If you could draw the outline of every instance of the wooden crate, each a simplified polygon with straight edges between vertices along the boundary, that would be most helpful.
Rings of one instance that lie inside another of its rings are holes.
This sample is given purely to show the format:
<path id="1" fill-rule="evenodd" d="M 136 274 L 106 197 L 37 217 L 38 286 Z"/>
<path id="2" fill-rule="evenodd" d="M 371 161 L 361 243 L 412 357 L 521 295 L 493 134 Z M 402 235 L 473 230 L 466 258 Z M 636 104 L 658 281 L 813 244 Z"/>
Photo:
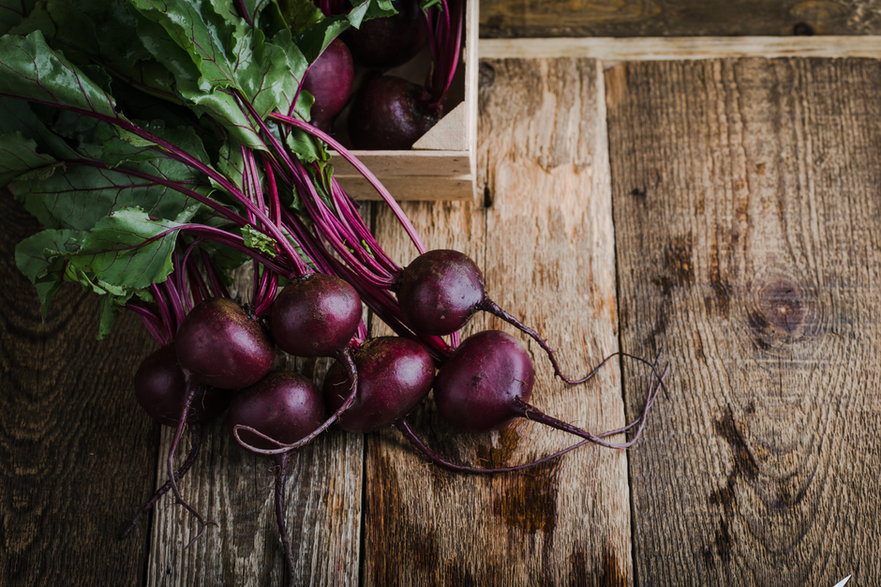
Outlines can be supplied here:
<path id="1" fill-rule="evenodd" d="M 463 51 L 463 61 L 450 92 L 451 101 L 443 118 L 408 150 L 352 151 L 383 183 L 398 200 L 467 200 L 475 196 L 475 170 L 478 76 L 478 1 L 466 2 Z M 336 176 L 351 195 L 359 199 L 378 199 L 378 195 L 360 175 L 338 153 L 331 153 Z M 424 79 L 425 63 L 415 62 L 388 72 L 419 81 Z M 420 58 L 427 61 L 427 53 Z"/>

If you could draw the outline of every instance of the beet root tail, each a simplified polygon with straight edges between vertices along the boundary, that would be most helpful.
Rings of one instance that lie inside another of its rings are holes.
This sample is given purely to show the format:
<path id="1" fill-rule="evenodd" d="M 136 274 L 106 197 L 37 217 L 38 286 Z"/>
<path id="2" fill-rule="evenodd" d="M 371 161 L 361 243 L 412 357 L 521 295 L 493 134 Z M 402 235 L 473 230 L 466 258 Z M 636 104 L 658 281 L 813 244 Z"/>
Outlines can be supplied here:
<path id="1" fill-rule="evenodd" d="M 159 488 L 154 493 L 139 509 L 119 535 L 120 540 L 126 538 L 134 529 L 141 518 L 151 511 L 160 498 L 171 490 L 172 483 L 170 478 Z M 202 444 L 202 429 L 200 425 L 195 424 L 190 426 L 189 430 L 190 434 L 190 450 L 185 460 L 180 466 L 177 471 L 176 478 L 178 480 L 182 479 L 192 467 L 196 460 Z"/>
<path id="2" fill-rule="evenodd" d="M 287 467 L 290 454 L 286 453 L 277 456 L 276 459 L 277 466 L 275 474 L 275 482 L 274 493 L 276 520 L 283 551 L 285 563 L 285 574 L 284 585 L 287 587 L 292 585 L 295 573 L 295 563 L 288 533 L 285 515 L 285 483 L 287 476 Z"/>
<path id="3" fill-rule="evenodd" d="M 187 422 L 194 397 L 200 390 L 199 386 L 190 384 L 181 406 L 181 410 L 172 444 L 167 454 L 166 465 L 169 486 L 175 498 L 175 502 L 183 507 L 197 521 L 198 527 L 197 534 L 188 542 L 187 547 L 191 546 L 204 533 L 207 523 L 202 515 L 183 499 L 177 484 L 177 478 L 174 464 L 176 454 L 184 432 L 187 427 Z"/>
<path id="4" fill-rule="evenodd" d="M 661 386 L 663 389 L 663 377 L 658 374 L 655 365 L 647 359 L 622 351 L 617 351 L 609 355 L 582 377 L 573 377 L 563 372 L 556 355 L 556 351 L 552 349 L 545 339 L 540 336 L 536 330 L 524 324 L 518 319 L 503 309 L 489 298 L 485 298 L 479 305 L 479 309 L 489 312 L 507 322 L 536 341 L 545 352 L 553 367 L 556 376 L 568 384 L 575 385 L 582 384 L 593 378 L 601 368 L 613 358 L 617 356 L 626 357 L 647 365 L 652 368 L 655 378 L 661 380 Z"/>
<path id="5" fill-rule="evenodd" d="M 664 388 L 663 380 L 669 372 L 669 364 L 659 373 L 653 364 L 653 379 L 648 388 L 643 408 L 636 419 L 623 427 L 601 433 L 595 434 L 546 414 L 537 408 L 519 399 L 515 400 L 516 415 L 583 438 L 592 443 L 608 448 L 623 450 L 631 447 L 639 440 L 644 430 L 648 415 L 660 390 Z M 619 443 L 606 441 L 607 437 L 627 432 L 635 428 L 635 432 L 629 440 Z"/>

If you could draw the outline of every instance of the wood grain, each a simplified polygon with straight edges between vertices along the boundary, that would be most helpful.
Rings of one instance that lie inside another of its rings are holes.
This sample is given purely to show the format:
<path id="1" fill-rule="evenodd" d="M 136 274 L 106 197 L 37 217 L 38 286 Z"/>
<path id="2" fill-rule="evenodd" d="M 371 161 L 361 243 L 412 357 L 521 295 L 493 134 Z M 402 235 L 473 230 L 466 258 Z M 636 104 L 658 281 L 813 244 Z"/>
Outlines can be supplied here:
<path id="1" fill-rule="evenodd" d="M 637 578 L 655 584 L 832 585 L 850 573 L 862 585 L 881 583 L 877 543 L 881 527 L 880 443 L 876 431 L 881 421 L 881 289 L 881 202 L 877 196 L 881 178 L 881 63 L 873 60 L 732 60 L 630 64 L 607 71 L 606 78 L 623 345 L 648 345 L 664 351 L 674 365 L 670 400 L 662 404 L 648 432 L 650 441 L 630 456 Z M 631 411 L 633 382 L 627 377 L 625 386 Z"/>
<path id="2" fill-rule="evenodd" d="M 478 160 L 486 207 L 465 203 L 408 204 L 406 210 L 433 247 L 456 248 L 470 254 L 483 267 L 489 292 L 497 302 L 543 331 L 561 349 L 567 370 L 580 371 L 617 346 L 615 279 L 604 107 L 599 63 L 592 60 L 511 60 L 482 62 Z M 486 478 L 450 474 L 428 464 L 392 432 L 369 438 L 366 467 L 367 491 L 364 527 L 363 576 L 366 585 L 489 584 L 627 584 L 631 579 L 629 505 L 625 454 L 588 446 L 537 471 Z M 457 460 L 485 464 L 519 463 L 567 445 L 569 437 L 525 422 L 494 434 L 466 436 L 454 432 L 427 407 L 418 419 L 417 426 L 441 452 Z M 572 389 L 555 382 L 544 354 L 521 338 L 533 354 L 538 373 L 534 402 L 549 412 L 593 428 L 617 427 L 624 419 L 618 368 L 605 370 L 594 385 Z M 405 264 L 415 255 L 388 213 L 379 212 L 376 229 L 382 244 Z M 503 327 L 499 322 L 478 315 L 468 330 Z"/>
<path id="3" fill-rule="evenodd" d="M 0 204 L 3 231 L 0 237 L 0 270 L 5 277 L 0 294 L 0 391 L 0 555 L 0 583 L 12 585 L 139 584 L 147 557 L 146 536 L 143 530 L 121 542 L 115 537 L 149 492 L 154 480 L 158 426 L 154 427 L 135 401 L 130 382 L 136 366 L 152 345 L 133 316 L 123 316 L 107 340 L 96 342 L 98 305 L 96 297 L 72 285 L 61 289 L 45 322 L 41 321 L 35 290 L 14 264 L 14 245 L 40 228 L 5 191 L 1 191 Z"/>
<path id="4" fill-rule="evenodd" d="M 690 36 L 711 35 L 722 36 L 771 35 L 837 35 L 878 34 L 881 30 L 881 0 L 618 0 L 611 2 L 604 0 L 569 0 L 565 2 L 550 2 L 546 0 L 482 0 L 480 10 L 480 36 L 492 38 L 504 37 L 655 36 Z"/>

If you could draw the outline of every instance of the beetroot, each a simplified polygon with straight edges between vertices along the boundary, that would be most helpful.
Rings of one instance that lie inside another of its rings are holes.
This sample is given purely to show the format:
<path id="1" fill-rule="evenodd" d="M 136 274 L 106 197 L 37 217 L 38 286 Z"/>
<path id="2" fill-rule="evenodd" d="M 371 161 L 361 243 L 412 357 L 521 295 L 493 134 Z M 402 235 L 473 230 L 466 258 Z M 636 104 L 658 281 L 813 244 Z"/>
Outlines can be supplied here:
<path id="1" fill-rule="evenodd" d="M 229 396 L 227 392 L 198 385 L 192 386 L 178 363 L 173 345 L 169 344 L 160 348 L 149 355 L 143 360 L 134 377 L 134 387 L 136 399 L 149 416 L 163 425 L 182 429 L 185 424 L 190 428 L 190 449 L 185 460 L 170 479 L 156 490 L 153 494 L 136 513 L 121 533 L 121 537 L 127 536 L 136 526 L 139 520 L 150 511 L 162 496 L 176 486 L 176 481 L 184 477 L 195 462 L 202 443 L 202 425 L 220 415 L 229 404 Z"/>
<path id="2" fill-rule="evenodd" d="M 211 298 L 195 306 L 182 323 L 175 340 L 175 349 L 180 365 L 191 372 L 198 381 L 207 385 L 223 389 L 236 389 L 249 386 L 260 380 L 271 368 L 274 357 L 273 347 L 259 324 L 250 318 L 238 304 L 227 298 Z"/>
<path id="3" fill-rule="evenodd" d="M 516 406 L 530 399 L 534 382 L 534 370 L 530 356 L 515 338 L 502 331 L 488 330 L 476 334 L 466 339 L 440 369 L 435 385 L 434 399 L 440 416 L 464 431 L 486 431 L 504 426 L 521 413 Z"/>
<path id="4" fill-rule="evenodd" d="M 446 335 L 462 328 L 481 305 L 485 298 L 484 283 L 481 271 L 471 259 L 462 253 L 452 250 L 432 250 L 418 257 L 401 272 L 398 283 L 398 295 L 402 313 L 408 324 L 418 332 L 433 335 Z"/>
<path id="5" fill-rule="evenodd" d="M 236 425 L 249 426 L 281 442 L 292 443 L 308 435 L 322 424 L 325 410 L 322 399 L 318 391 L 309 379 L 289 371 L 276 371 L 264 377 L 261 381 L 237 394 L 231 403 L 227 418 L 227 425 L 231 432 Z M 271 448 L 275 446 L 245 431 L 238 432 L 242 439 L 255 446 L 263 448 Z"/>
<path id="6" fill-rule="evenodd" d="M 352 432 L 370 432 L 392 424 L 410 412 L 427 394 L 432 384 L 434 373 L 434 364 L 426 348 L 415 341 L 397 337 L 379 337 L 367 341 L 355 354 L 358 377 L 357 393 L 354 404 L 339 416 L 339 427 Z M 341 405 L 349 393 L 351 378 L 347 375 L 343 365 L 337 362 L 328 370 L 324 386 L 324 396 L 328 406 L 333 409 Z"/>
<path id="7" fill-rule="evenodd" d="M 353 147 L 360 149 L 375 149 L 395 150 L 408 149 L 423 135 L 436 124 L 441 114 L 440 105 L 431 106 L 423 89 L 417 85 L 401 78 L 393 76 L 381 76 L 366 82 L 355 96 L 348 118 L 348 128 Z"/>
<path id="8" fill-rule="evenodd" d="M 173 345 L 166 345 L 150 354 L 143 360 L 134 377 L 134 390 L 138 402 L 151 418 L 166 426 L 176 426 L 180 417 L 181 407 L 185 399 L 188 387 L 186 376 L 178 363 Z M 203 423 L 209 421 L 222 413 L 230 401 L 226 393 L 201 387 L 192 401 L 188 417 L 190 423 Z"/>
<path id="9" fill-rule="evenodd" d="M 654 364 L 651 365 L 653 378 L 647 390 L 645 407 L 637 418 L 625 426 L 594 435 L 585 432 L 545 415 L 526 403 L 526 399 L 531 393 L 532 384 L 525 386 L 515 377 L 507 376 L 499 370 L 499 365 L 509 362 L 514 371 L 526 375 L 532 374 L 532 365 L 523 362 L 529 358 L 521 348 L 515 348 L 500 333 L 491 331 L 470 342 L 460 357 L 446 364 L 441 371 L 446 380 L 443 384 L 444 391 L 435 391 L 436 402 L 443 403 L 450 402 L 458 395 L 460 400 L 478 387 L 476 397 L 465 399 L 475 410 L 482 410 L 482 415 L 463 414 L 459 406 L 449 405 L 444 409 L 448 418 L 462 427 L 471 424 L 474 430 L 484 430 L 501 421 L 510 413 L 532 419 L 572 433 L 584 439 L 556 452 L 522 464 L 497 467 L 479 467 L 452 462 L 440 456 L 415 432 L 405 417 L 395 425 L 410 443 L 434 464 L 452 471 L 476 474 L 487 474 L 516 471 L 546 463 L 588 443 L 596 443 L 617 448 L 626 448 L 632 445 L 643 431 L 647 415 L 659 390 L 663 389 L 669 365 L 659 372 Z M 603 439 L 634 430 L 632 439 L 622 444 L 608 443 Z M 500 341 L 498 348 L 490 352 L 489 361 L 481 362 L 484 345 L 493 345 L 493 340 Z M 483 369 L 488 369 L 488 381 L 482 377 Z M 609 361 L 616 353 L 604 360 L 597 368 Z M 508 347 L 508 357 L 505 356 L 504 347 Z M 469 373 L 472 377 L 471 381 L 466 380 Z"/>
<path id="10" fill-rule="evenodd" d="M 386 68 L 402 64 L 412 59 L 426 43 L 427 33 L 425 19 L 418 0 L 394 0 L 393 4 L 398 13 L 392 16 L 363 22 L 358 30 L 350 30 L 344 33 L 344 38 L 356 60 L 366 66 Z"/>
<path id="11" fill-rule="evenodd" d="M 245 441 L 256 448 L 271 449 L 276 445 L 249 431 L 256 430 L 264 435 L 282 442 L 292 443 L 309 436 L 321 426 L 324 419 L 324 407 L 319 392 L 309 379 L 289 371 L 277 371 L 268 375 L 255 385 L 241 392 L 234 398 L 227 416 L 227 426 L 238 442 Z M 284 552 L 287 586 L 294 574 L 295 564 L 286 526 L 284 484 L 287 473 L 288 452 L 274 456 L 276 462 L 274 495 L 276 520 Z"/>
<path id="12" fill-rule="evenodd" d="M 483 276 L 474 261 L 459 251 L 437 249 L 423 253 L 400 272 L 396 286 L 401 313 L 408 325 L 420 334 L 441 335 L 450 334 L 462 328 L 476 311 L 483 310 L 501 318 L 535 340 L 547 355 L 558 377 L 569 384 L 581 384 L 595 375 L 595 369 L 579 379 L 563 373 L 554 351 L 539 334 L 500 307 L 488 297 L 485 291 Z"/>
<path id="13" fill-rule="evenodd" d="M 354 288 L 341 278 L 326 274 L 311 274 L 289 283 L 273 302 L 270 312 L 269 325 L 273 339 L 280 348 L 293 355 L 307 357 L 330 356 L 346 346 L 354 335 L 361 320 L 362 309 L 360 297 Z"/>
<path id="14" fill-rule="evenodd" d="M 615 432 L 624 431 L 636 426 L 636 431 L 631 439 L 622 443 L 613 443 L 603 439 L 610 434 L 594 434 L 544 413 L 529 403 L 534 382 L 534 370 L 529 354 L 516 339 L 502 331 L 488 330 L 473 335 L 465 340 L 441 367 L 434 386 L 434 399 L 440 415 L 454 426 L 469 432 L 484 432 L 504 426 L 514 418 L 521 417 L 564 431 L 605 447 L 623 449 L 635 443 L 641 434 L 647 413 L 662 382 L 664 375 L 658 374 L 653 364 L 652 371 L 658 385 L 650 385 L 643 411 L 636 422 Z"/>
<path id="15" fill-rule="evenodd" d="M 292 354 L 302 356 L 335 356 L 347 383 L 341 391 L 344 400 L 333 406 L 333 413 L 304 436 L 290 441 L 289 434 L 277 435 L 247 423 L 234 423 L 231 431 L 239 444 L 252 452 L 267 455 L 282 455 L 307 443 L 334 423 L 355 401 L 358 379 L 358 372 L 349 344 L 356 332 L 361 319 L 361 300 L 356 290 L 346 281 L 333 275 L 313 273 L 290 282 L 273 302 L 269 322 L 273 337 L 282 349 Z"/>
<path id="16" fill-rule="evenodd" d="M 345 106 L 351 96 L 354 77 L 354 68 L 351 54 L 347 46 L 340 39 L 335 39 L 311 65 L 303 81 L 303 89 L 312 94 L 315 99 L 311 112 L 313 124 L 325 130 L 329 130 L 332 126 L 333 120 Z"/>

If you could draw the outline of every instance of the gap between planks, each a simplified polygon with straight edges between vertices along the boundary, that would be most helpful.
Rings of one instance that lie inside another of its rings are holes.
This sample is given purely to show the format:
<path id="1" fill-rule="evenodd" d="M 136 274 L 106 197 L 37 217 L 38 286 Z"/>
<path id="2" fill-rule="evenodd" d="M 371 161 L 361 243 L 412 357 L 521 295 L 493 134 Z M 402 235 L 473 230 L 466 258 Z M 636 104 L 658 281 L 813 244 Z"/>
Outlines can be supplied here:
<path id="1" fill-rule="evenodd" d="M 825 36 L 775 37 L 746 36 L 742 37 L 665 37 L 619 38 L 610 37 L 576 38 L 486 39 L 480 39 L 478 56 L 483 59 L 528 58 L 593 58 L 603 61 L 606 68 L 622 61 L 649 61 L 692 60 L 746 57 L 780 58 L 787 57 L 844 58 L 881 58 L 881 36 Z"/>

